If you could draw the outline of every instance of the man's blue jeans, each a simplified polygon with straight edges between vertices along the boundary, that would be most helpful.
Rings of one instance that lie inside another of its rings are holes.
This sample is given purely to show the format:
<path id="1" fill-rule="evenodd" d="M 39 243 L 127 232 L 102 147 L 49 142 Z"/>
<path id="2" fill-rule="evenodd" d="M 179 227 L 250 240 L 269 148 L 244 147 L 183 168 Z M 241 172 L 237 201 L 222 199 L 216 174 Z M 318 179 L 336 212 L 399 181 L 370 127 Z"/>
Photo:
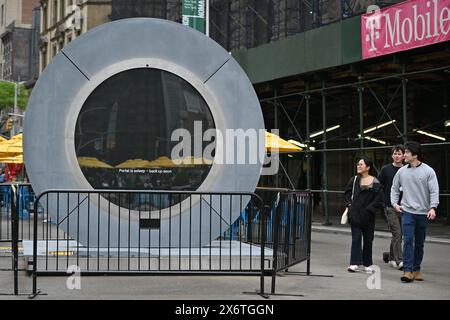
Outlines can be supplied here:
<path id="1" fill-rule="evenodd" d="M 403 256 L 403 264 L 404 272 L 411 272 L 420 271 L 420 268 L 424 253 L 424 245 L 426 234 L 426 229 L 428 222 L 427 215 L 421 215 L 413 214 L 403 211 L 402 216 L 403 233 L 404 237 Z"/>

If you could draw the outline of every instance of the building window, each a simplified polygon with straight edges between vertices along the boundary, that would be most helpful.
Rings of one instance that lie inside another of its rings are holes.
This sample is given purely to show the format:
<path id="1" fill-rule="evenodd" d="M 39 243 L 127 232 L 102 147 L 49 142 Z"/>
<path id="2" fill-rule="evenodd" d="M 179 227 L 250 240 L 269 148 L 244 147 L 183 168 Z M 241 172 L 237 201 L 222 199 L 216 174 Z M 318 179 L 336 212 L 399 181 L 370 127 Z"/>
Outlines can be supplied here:
<path id="1" fill-rule="evenodd" d="M 52 48 L 52 57 L 56 56 L 56 55 L 58 51 L 57 44 L 54 44 Z"/>
<path id="2" fill-rule="evenodd" d="M 42 48 L 41 55 L 41 73 L 44 70 L 47 65 L 47 53 L 46 46 L 43 50 Z"/>
<path id="3" fill-rule="evenodd" d="M 42 31 L 46 31 L 48 27 L 48 13 L 47 11 L 48 9 L 46 5 L 44 5 L 42 9 Z"/>
<path id="4" fill-rule="evenodd" d="M 58 20 L 58 2 L 59 1 L 55 0 L 53 2 L 53 24 L 56 24 Z"/>
<path id="5" fill-rule="evenodd" d="M 60 9 L 60 20 L 63 20 L 65 16 L 66 6 L 65 0 L 61 0 Z"/>

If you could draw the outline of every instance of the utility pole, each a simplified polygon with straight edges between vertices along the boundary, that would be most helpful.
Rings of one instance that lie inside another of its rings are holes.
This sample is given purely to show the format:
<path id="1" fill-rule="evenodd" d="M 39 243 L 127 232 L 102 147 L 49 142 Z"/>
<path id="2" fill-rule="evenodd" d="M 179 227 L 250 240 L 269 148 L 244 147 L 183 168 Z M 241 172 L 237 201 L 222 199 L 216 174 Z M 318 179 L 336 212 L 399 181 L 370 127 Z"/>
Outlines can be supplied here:
<path id="1" fill-rule="evenodd" d="M 18 101 L 19 87 L 20 79 L 20 75 L 17 82 L 16 80 L 14 83 L 15 88 L 14 97 L 14 113 L 13 118 L 14 119 L 12 131 L 11 137 L 17 134 L 17 124 L 18 120 L 17 116 L 18 112 L 18 105 L 17 107 Z"/>
<path id="2" fill-rule="evenodd" d="M 205 5 L 205 33 L 207 37 L 210 37 L 210 25 L 209 21 L 210 13 L 210 0 L 206 0 Z"/>
<path id="3" fill-rule="evenodd" d="M 4 80 L 3 76 L 4 70 L 4 65 L 3 52 L 0 52 L 0 56 L 1 54 L 0 59 L 1 66 L 0 75 L 0 80 Z"/>

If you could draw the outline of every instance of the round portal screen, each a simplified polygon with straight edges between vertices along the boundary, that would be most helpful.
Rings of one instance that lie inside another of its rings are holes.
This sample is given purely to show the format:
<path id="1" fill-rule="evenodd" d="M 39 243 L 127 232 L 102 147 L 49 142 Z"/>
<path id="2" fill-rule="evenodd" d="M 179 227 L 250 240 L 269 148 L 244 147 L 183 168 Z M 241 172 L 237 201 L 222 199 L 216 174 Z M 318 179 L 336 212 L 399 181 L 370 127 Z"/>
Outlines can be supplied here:
<path id="1" fill-rule="evenodd" d="M 196 190 L 205 179 L 212 165 L 212 159 L 195 153 L 194 140 L 204 148 L 212 142 L 203 142 L 202 136 L 206 130 L 215 128 L 211 113 L 204 99 L 188 82 L 174 74 L 162 70 L 146 68 L 123 71 L 106 80 L 94 90 L 85 102 L 78 116 L 75 133 L 75 146 L 78 162 L 85 177 L 94 189 L 115 189 Z M 166 208 L 182 200 L 178 195 L 173 197 L 154 195 L 146 198 L 142 196 L 136 197 L 129 196 L 110 199 L 117 205 L 128 208 L 154 210 Z M 188 134 L 190 142 L 182 141 L 191 148 L 183 148 L 175 162 L 172 155 L 173 148 L 180 145 L 181 140 L 171 141 L 172 133 L 178 129 Z"/>

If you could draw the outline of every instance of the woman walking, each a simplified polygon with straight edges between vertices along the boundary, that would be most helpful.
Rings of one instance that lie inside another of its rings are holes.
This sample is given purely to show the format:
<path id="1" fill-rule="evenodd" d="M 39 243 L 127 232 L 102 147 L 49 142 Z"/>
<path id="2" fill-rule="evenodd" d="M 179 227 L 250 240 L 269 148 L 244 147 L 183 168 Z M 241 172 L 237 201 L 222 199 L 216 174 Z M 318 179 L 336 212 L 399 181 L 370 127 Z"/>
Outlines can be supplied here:
<path id="1" fill-rule="evenodd" d="M 351 226 L 352 239 L 350 265 L 347 270 L 350 272 L 355 272 L 360 271 L 362 267 L 364 272 L 372 273 L 372 245 L 374 237 L 375 215 L 384 208 L 384 195 L 382 186 L 376 177 L 376 172 L 372 160 L 363 156 L 357 163 L 357 175 L 351 178 L 346 187 L 344 196 L 346 205 L 348 208 L 348 220 Z"/>

